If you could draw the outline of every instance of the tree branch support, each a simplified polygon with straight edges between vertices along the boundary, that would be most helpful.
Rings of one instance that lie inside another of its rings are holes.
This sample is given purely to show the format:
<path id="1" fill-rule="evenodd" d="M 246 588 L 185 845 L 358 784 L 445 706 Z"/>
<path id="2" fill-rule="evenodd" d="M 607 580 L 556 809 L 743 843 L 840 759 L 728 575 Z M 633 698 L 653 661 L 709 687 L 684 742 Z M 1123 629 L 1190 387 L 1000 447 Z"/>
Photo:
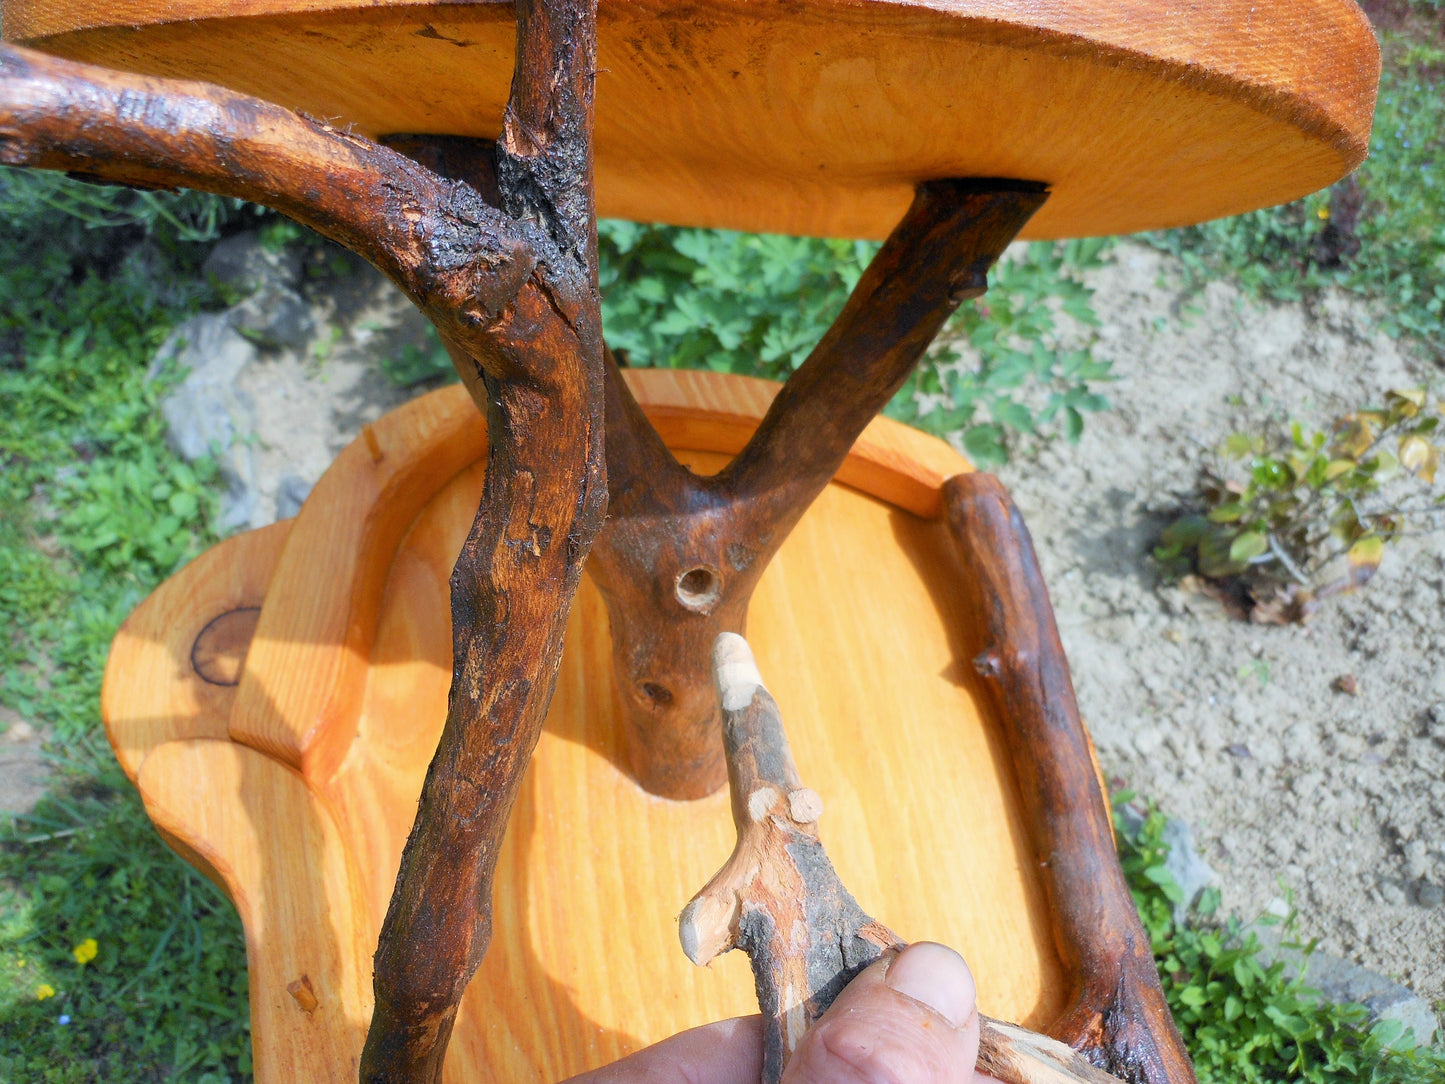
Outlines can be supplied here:
<path id="1" fill-rule="evenodd" d="M 1092 750 L 1080 719 L 1068 667 L 1029 532 L 1002 484 L 990 474 L 958 474 L 944 484 L 945 511 L 961 560 L 973 620 L 965 632 L 972 642 L 973 665 L 997 704 L 1011 758 L 1019 777 L 1026 818 L 1055 921 L 1055 945 L 1070 974 L 1079 981 L 1069 1008 L 1048 1031 L 1085 1054 L 1093 1063 L 1134 1084 L 1193 1084 L 1194 1073 L 1160 986 L 1151 948 L 1117 859 L 1110 815 L 1094 771 Z"/>
<path id="2" fill-rule="evenodd" d="M 987 271 L 1048 195 L 1043 185 L 997 180 L 947 180 L 922 183 L 909 210 L 874 258 L 825 336 L 780 392 L 751 441 L 717 476 L 697 476 L 676 462 L 650 425 L 610 361 L 607 368 L 607 460 L 613 498 L 590 567 L 608 607 L 617 680 L 626 709 L 626 746 L 631 772 L 647 790 L 671 798 L 695 798 L 715 791 L 726 780 L 718 709 L 706 660 L 719 632 L 744 633 L 751 596 L 765 568 L 805 510 L 829 482 L 861 432 L 898 390 L 957 305 L 985 292 Z"/>

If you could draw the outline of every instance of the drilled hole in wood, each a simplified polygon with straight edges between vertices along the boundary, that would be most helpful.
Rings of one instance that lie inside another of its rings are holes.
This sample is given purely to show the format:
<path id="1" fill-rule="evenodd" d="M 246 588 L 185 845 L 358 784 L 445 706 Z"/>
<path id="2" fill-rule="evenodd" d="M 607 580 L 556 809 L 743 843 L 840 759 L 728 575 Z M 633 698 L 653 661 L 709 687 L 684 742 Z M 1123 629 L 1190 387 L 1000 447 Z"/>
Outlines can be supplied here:
<path id="1" fill-rule="evenodd" d="M 716 569 L 709 566 L 698 566 L 681 573 L 675 583 L 675 592 L 678 602 L 689 610 L 700 613 L 708 613 L 721 595 L 721 579 Z"/>
<path id="2" fill-rule="evenodd" d="M 657 705 L 662 706 L 670 704 L 674 698 L 672 692 L 663 685 L 652 682 L 645 682 L 641 687 L 644 694 Z"/>
<path id="3" fill-rule="evenodd" d="M 237 685 L 259 617 L 260 609 L 255 607 L 243 607 L 222 614 L 208 623 L 194 641 L 191 653 L 191 662 L 194 670 L 203 680 L 211 684 L 225 686 Z"/>

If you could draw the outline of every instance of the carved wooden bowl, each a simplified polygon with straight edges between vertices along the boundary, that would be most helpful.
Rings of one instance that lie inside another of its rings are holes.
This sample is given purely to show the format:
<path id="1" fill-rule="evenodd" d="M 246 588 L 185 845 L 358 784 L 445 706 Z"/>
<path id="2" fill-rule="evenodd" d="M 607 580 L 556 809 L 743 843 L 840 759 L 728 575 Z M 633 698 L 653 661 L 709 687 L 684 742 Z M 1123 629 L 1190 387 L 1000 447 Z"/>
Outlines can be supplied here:
<path id="1" fill-rule="evenodd" d="M 595 189 L 600 214 L 638 220 L 827 236 L 882 238 L 899 220 L 920 180 L 948 177 L 1004 177 L 1050 184 L 1053 196 L 1025 229 L 1026 238 L 1111 234 L 1182 225 L 1295 199 L 1333 182 L 1364 159 L 1379 67 L 1370 25 L 1351 0 L 1219 0 L 1193 5 L 1130 0 L 742 0 L 599 0 Z M 512 72 L 515 30 L 512 4 L 392 0 L 0 0 L 4 37 L 56 54 L 132 71 L 217 83 L 376 137 L 398 132 L 497 137 Z"/>
<path id="2" fill-rule="evenodd" d="M 297 518 L 223 541 L 161 586 L 128 620 L 116 638 L 104 681 L 104 718 L 117 755 L 165 838 L 234 900 L 246 929 L 257 1081 L 354 1081 L 371 1005 L 371 958 L 425 769 L 440 733 L 451 669 L 447 577 L 476 508 L 485 462 L 485 426 L 462 388 L 427 395 L 368 426 L 321 479 Z M 983 1011 L 1041 1029 L 1058 1016 L 1082 977 L 1066 973 L 997 717 L 960 636 L 970 621 L 940 504 L 940 483 L 970 466 L 942 442 L 886 420 L 875 421 L 769 567 L 753 600 L 748 635 L 784 713 L 803 777 L 824 797 L 823 840 L 860 903 L 908 939 L 938 939 L 960 947 L 976 969 Z M 585 581 L 568 625 L 565 657 L 550 715 L 512 816 L 498 868 L 493 945 L 464 999 L 446 1066 L 446 1080 L 554 1080 L 609 1061 L 688 1026 L 757 1010 L 746 959 L 736 952 L 709 970 L 692 967 L 677 944 L 676 914 L 732 851 L 727 792 L 679 803 L 646 794 L 623 771 L 606 613 L 597 591 Z M 671 447 L 700 470 L 719 466 L 750 436 L 777 387 L 764 381 L 695 373 L 631 370 L 627 381 Z"/>

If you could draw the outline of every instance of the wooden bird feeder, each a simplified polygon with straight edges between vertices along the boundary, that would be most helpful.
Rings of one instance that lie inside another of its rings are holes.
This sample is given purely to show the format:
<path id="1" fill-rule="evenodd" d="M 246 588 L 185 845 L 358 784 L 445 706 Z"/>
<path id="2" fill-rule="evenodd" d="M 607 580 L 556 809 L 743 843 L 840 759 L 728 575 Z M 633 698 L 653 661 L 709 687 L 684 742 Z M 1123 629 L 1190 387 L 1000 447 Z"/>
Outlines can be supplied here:
<path id="1" fill-rule="evenodd" d="M 246 929 L 257 1081 L 552 1080 L 598 1065 L 690 1026 L 754 1008 L 753 982 L 739 960 L 696 970 L 676 947 L 678 913 L 734 846 L 725 778 L 741 776 L 712 681 L 711 650 L 720 633 L 745 631 L 791 732 L 796 770 L 827 806 L 821 829 L 841 881 L 900 937 L 945 940 L 970 958 L 984 1011 L 1057 1037 L 1120 1078 L 1153 1084 L 1193 1081 L 1114 853 L 1109 816 L 1028 535 L 1002 488 L 936 439 L 875 418 L 956 306 L 984 292 L 987 271 L 1013 237 L 1068 237 L 1180 225 L 1292 199 L 1337 180 L 1365 156 L 1379 61 L 1370 27 L 1350 0 L 1195 5 L 987 0 L 660 3 L 650 0 L 405 3 L 364 0 L 0 0 L 0 94 L 0 163 L 67 170 L 112 183 L 202 188 L 271 205 L 372 260 L 434 321 L 464 380 L 369 424 L 320 481 L 297 518 L 226 540 L 159 587 L 116 637 L 102 705 L 115 751 L 165 838 L 234 900 Z M 887 240 L 840 316 L 788 385 L 718 375 L 620 370 L 605 350 L 596 287 L 595 216 Z M 816 805 L 799 799 L 789 816 L 815 834 Z"/>

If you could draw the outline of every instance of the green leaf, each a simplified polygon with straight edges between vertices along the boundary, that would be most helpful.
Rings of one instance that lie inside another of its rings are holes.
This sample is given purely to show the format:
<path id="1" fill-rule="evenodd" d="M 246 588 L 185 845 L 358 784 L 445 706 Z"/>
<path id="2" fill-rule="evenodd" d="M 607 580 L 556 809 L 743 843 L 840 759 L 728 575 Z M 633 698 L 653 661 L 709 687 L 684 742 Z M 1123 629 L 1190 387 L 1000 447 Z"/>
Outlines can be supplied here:
<path id="1" fill-rule="evenodd" d="M 976 465 L 989 467 L 1000 465 L 1007 461 L 1007 453 L 1002 442 L 1003 432 L 998 425 L 975 425 L 964 431 L 963 438 L 964 451 Z"/>
<path id="2" fill-rule="evenodd" d="M 1265 534 L 1257 531 L 1245 531 L 1236 536 L 1229 546 L 1229 557 L 1232 563 L 1243 564 L 1269 551 L 1269 543 Z"/>

